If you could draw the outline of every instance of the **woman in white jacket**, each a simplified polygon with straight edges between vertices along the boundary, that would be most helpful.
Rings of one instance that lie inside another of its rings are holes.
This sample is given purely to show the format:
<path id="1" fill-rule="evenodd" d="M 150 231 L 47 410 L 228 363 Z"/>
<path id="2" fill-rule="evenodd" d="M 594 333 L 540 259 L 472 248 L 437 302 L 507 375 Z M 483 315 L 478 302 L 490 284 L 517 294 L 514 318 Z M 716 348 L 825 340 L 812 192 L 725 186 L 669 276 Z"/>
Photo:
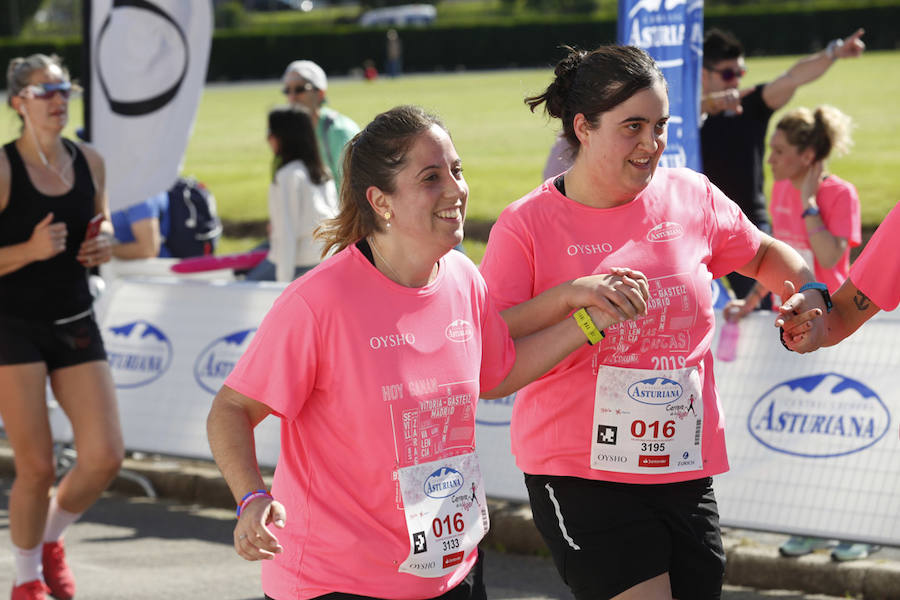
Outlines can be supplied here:
<path id="1" fill-rule="evenodd" d="M 269 234 L 270 250 L 267 258 L 248 273 L 247 279 L 259 281 L 270 280 L 288 282 L 308 271 L 321 261 L 322 244 L 313 238 L 313 232 L 323 220 L 333 218 L 337 213 L 337 194 L 333 178 L 321 159 L 311 118 L 306 108 L 296 106 L 274 108 L 268 114 L 268 141 L 274 153 L 273 180 L 269 189 L 269 211 L 270 223 Z"/>

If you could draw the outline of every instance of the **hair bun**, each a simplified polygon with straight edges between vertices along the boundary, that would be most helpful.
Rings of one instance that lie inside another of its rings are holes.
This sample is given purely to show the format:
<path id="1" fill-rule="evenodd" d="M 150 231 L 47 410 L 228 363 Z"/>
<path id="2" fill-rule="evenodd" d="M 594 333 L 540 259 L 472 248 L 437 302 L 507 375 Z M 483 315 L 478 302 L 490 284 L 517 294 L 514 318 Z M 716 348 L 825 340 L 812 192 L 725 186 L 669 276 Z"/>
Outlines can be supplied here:
<path id="1" fill-rule="evenodd" d="M 563 46 L 568 52 L 567 56 L 560 60 L 554 71 L 555 79 L 547 89 L 546 98 L 546 111 L 551 117 L 562 118 L 565 103 L 573 86 L 578 69 L 587 55 L 587 51 L 577 50 L 568 46 Z"/>

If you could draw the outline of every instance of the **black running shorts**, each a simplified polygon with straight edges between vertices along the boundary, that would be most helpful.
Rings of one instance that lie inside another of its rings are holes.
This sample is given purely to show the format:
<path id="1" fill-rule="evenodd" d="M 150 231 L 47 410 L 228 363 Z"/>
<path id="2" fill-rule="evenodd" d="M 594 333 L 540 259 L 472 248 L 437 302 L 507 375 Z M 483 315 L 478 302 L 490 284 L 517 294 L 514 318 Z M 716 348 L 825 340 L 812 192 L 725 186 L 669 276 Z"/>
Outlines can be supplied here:
<path id="1" fill-rule="evenodd" d="M 683 600 L 713 600 L 721 598 L 725 559 L 711 477 L 678 483 L 646 485 L 614 483 L 577 478 L 525 474 L 535 524 L 548 545 L 560 575 L 578 600 L 599 600 L 611 598 L 644 581 L 665 573 L 669 574 L 673 597 Z"/>
<path id="2" fill-rule="evenodd" d="M 68 323 L 56 324 L 50 322 L 26 320 L 0 315 L 0 366 L 38 362 L 44 362 L 49 372 L 62 368 L 107 358 L 100 333 L 92 314 L 88 314 L 81 318 Z"/>

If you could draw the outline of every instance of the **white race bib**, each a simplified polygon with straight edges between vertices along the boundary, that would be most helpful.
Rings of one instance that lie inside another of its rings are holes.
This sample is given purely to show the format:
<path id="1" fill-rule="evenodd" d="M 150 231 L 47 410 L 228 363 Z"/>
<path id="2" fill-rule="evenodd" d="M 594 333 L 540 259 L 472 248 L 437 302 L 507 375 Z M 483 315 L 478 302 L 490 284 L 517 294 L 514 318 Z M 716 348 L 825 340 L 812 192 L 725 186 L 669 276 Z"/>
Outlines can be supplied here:
<path id="1" fill-rule="evenodd" d="M 602 365 L 598 369 L 593 422 L 590 465 L 592 469 L 637 474 L 657 474 L 701 470 L 703 466 L 702 447 L 703 405 L 701 393 L 702 383 L 696 367 L 673 370 L 656 370 L 621 368 Z"/>
<path id="2" fill-rule="evenodd" d="M 400 486 L 411 547 L 408 557 L 399 567 L 398 571 L 422 577 L 441 577 L 452 572 L 477 545 L 489 529 L 489 519 L 482 477 L 477 456 L 474 452 L 445 459 L 402 468 L 398 472 Z"/>

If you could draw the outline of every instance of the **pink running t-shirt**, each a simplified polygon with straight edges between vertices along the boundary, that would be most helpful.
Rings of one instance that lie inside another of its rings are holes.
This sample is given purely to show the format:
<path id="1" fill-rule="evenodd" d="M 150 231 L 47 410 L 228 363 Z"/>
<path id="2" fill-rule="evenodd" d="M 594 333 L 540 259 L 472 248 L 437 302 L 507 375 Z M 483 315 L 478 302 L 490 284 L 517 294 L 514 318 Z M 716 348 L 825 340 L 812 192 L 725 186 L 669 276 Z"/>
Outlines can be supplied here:
<path id="1" fill-rule="evenodd" d="M 475 411 L 480 390 L 492 389 L 504 379 L 516 357 L 513 343 L 477 269 L 461 252 L 451 252 L 441 259 L 436 280 L 422 288 L 405 288 L 386 278 L 352 245 L 290 285 L 269 310 L 248 349 L 224 384 L 270 407 L 282 419 L 280 456 L 271 494 L 287 508 L 286 528 L 274 530 L 285 552 L 262 564 L 263 591 L 280 600 L 306 599 L 336 591 L 373 597 L 409 599 L 439 596 L 459 583 L 475 563 L 478 552 L 471 552 L 450 575 L 429 579 L 397 572 L 411 550 L 397 479 L 398 468 L 472 451 L 475 444 Z"/>
<path id="2" fill-rule="evenodd" d="M 480 267 L 498 307 L 502 310 L 519 304 L 560 283 L 588 274 L 608 272 L 611 267 L 629 267 L 643 272 L 650 281 L 649 315 L 606 329 L 606 338 L 593 347 L 587 345 L 568 356 L 546 375 L 518 392 L 514 405 L 511 428 L 512 446 L 518 466 L 526 473 L 565 476 L 631 483 L 664 483 L 694 479 L 727 471 L 728 466 L 724 439 L 724 425 L 713 375 L 710 347 L 714 329 L 710 281 L 747 264 L 756 255 L 761 236 L 739 208 L 703 176 L 687 169 L 658 168 L 649 186 L 631 203 L 608 209 L 589 208 L 562 195 L 550 180 L 505 209 L 492 229 L 486 253 Z M 697 367 L 702 388 L 702 450 L 705 463 L 700 471 L 645 475 L 591 469 L 595 386 L 598 365 L 639 369 L 674 369 Z"/>
<path id="3" fill-rule="evenodd" d="M 850 271 L 850 278 L 853 284 L 876 304 L 881 310 L 890 311 L 896 309 L 900 301 L 900 208 L 896 204 L 870 239 L 862 253 L 853 264 Z"/>
<path id="4" fill-rule="evenodd" d="M 825 283 L 830 292 L 834 293 L 847 277 L 850 269 L 850 248 L 858 246 L 861 242 L 860 204 L 856 188 L 851 184 L 834 175 L 828 175 L 821 183 L 816 196 L 816 202 L 825 226 L 832 235 L 847 239 L 848 243 L 847 249 L 833 267 L 829 269 L 822 266 L 814 256 L 804 218 L 802 217 L 803 207 L 799 191 L 787 180 L 776 181 L 773 186 L 770 207 L 774 237 L 789 244 L 804 256 L 812 258 L 816 280 Z"/>

